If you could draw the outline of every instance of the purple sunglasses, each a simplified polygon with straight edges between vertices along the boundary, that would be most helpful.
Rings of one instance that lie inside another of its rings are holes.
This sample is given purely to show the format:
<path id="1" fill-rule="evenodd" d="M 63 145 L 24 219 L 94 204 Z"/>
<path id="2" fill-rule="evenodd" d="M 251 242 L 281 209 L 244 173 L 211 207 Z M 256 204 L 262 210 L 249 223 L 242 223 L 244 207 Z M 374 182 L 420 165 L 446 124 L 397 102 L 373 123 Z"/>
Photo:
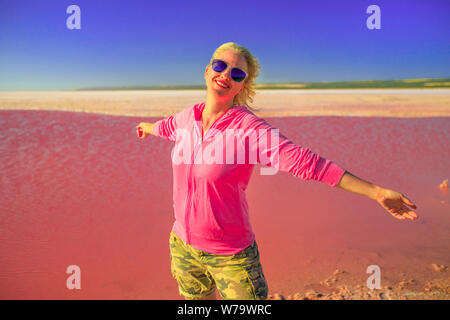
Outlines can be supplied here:
<path id="1" fill-rule="evenodd" d="M 232 68 L 231 71 L 231 77 L 234 81 L 239 82 L 243 81 L 247 75 L 245 72 L 238 68 Z M 213 70 L 217 72 L 223 72 L 228 66 L 226 62 L 222 60 L 218 59 L 214 59 L 211 64 Z"/>

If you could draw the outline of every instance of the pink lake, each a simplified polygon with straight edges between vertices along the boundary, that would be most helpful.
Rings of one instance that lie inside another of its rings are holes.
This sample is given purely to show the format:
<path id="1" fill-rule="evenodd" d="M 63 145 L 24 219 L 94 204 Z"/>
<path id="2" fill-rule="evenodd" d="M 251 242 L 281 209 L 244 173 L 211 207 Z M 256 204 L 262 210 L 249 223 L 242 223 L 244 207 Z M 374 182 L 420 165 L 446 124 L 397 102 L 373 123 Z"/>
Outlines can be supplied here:
<path id="1" fill-rule="evenodd" d="M 170 272 L 168 238 L 173 222 L 171 149 L 174 143 L 152 136 L 144 140 L 137 139 L 135 127 L 140 121 L 153 122 L 161 118 L 131 117 L 56 111 L 10 111 L 0 110 L 0 299 L 180 299 L 176 283 Z M 448 194 L 439 189 L 439 184 L 450 177 L 450 117 L 412 118 L 315 116 L 309 117 L 264 118 L 296 144 L 306 147 L 341 166 L 360 178 L 403 193 L 417 205 L 420 219 L 414 222 L 396 220 L 375 202 L 367 198 L 314 181 L 304 181 L 282 171 L 273 176 L 261 175 L 257 165 L 247 190 L 251 219 L 260 251 L 263 269 L 269 284 L 269 295 L 276 292 L 288 295 L 317 284 L 338 269 L 345 269 L 353 284 L 366 285 L 368 265 L 378 265 L 381 269 L 381 285 L 394 284 L 405 278 L 414 278 L 421 287 L 429 280 L 447 278 L 449 274 L 436 272 L 429 264 L 450 265 L 450 200 Z M 66 268 L 75 264 L 81 268 L 81 290 L 68 290 Z"/>

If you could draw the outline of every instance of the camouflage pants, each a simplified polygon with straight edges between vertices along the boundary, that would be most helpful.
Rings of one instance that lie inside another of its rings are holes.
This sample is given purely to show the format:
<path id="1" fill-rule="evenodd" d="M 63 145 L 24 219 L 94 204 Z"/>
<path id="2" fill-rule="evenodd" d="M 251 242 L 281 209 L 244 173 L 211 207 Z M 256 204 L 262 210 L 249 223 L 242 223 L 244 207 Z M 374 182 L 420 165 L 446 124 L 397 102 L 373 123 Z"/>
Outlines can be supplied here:
<path id="1" fill-rule="evenodd" d="M 259 257 L 259 253 L 256 241 L 251 245 L 237 254 L 231 255 L 217 255 L 198 250 L 187 244 L 180 238 L 175 233 L 171 232 L 170 237 L 170 248 L 171 270 L 172 274 L 178 283 L 180 296 L 181 295 L 188 299 L 200 299 L 213 293 L 217 289 L 222 299 L 245 300 L 263 300 L 267 298 L 268 288 L 263 272 Z"/>

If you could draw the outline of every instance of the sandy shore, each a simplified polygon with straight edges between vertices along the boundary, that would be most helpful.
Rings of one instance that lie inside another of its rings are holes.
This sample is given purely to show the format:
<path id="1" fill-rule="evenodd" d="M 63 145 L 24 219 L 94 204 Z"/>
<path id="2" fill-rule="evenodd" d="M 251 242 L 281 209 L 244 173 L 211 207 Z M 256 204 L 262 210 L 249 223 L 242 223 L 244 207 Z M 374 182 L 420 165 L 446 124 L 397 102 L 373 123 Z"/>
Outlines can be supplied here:
<path id="1" fill-rule="evenodd" d="M 249 104 L 257 109 L 256 115 L 264 117 L 307 116 L 365 116 L 406 117 L 410 118 L 421 117 L 435 117 L 450 116 L 450 89 L 340 89 L 335 90 L 261 90 L 257 92 L 254 102 Z M 151 90 L 147 91 L 57 91 L 35 92 L 0 92 L 0 109 L 21 110 L 56 110 L 86 112 L 116 115 L 154 117 L 165 117 L 183 109 L 188 106 L 205 100 L 206 94 L 204 90 Z"/>
<path id="2" fill-rule="evenodd" d="M 370 289 L 362 285 L 356 285 L 350 280 L 351 276 L 344 270 L 336 269 L 334 273 L 319 283 L 307 285 L 304 289 L 286 296 L 278 293 L 270 294 L 267 300 L 450 300 L 450 278 L 444 276 L 438 277 L 430 281 L 423 283 L 415 279 L 406 277 L 399 280 L 395 283 L 383 286 L 378 289 Z M 439 272 L 447 272 L 446 268 Z"/>

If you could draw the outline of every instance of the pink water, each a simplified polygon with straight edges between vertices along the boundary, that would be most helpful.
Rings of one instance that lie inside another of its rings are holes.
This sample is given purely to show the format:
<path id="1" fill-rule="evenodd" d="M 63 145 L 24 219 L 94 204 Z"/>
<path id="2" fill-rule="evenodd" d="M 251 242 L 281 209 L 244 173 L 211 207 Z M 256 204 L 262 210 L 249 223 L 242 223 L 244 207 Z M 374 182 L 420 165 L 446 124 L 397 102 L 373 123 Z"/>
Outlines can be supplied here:
<path id="1" fill-rule="evenodd" d="M 137 138 L 135 127 L 140 121 L 153 122 L 159 118 L 126 117 L 54 111 L 0 111 L 0 299 L 180 299 L 175 281 L 170 274 L 168 239 L 173 220 L 172 205 L 172 176 L 170 154 L 173 143 L 153 136 L 143 140 Z M 326 278 L 337 268 L 346 270 L 357 284 L 365 285 L 367 266 L 375 264 L 382 269 L 382 285 L 392 283 L 405 276 L 413 277 L 421 283 L 437 277 L 446 277 L 429 268 L 431 263 L 448 265 L 450 261 L 450 223 L 449 196 L 437 187 L 450 176 L 450 118 L 418 118 L 294 117 L 296 118 L 265 118 L 294 142 L 336 162 L 360 178 L 402 192 L 418 206 L 417 212 L 421 218 L 415 222 L 395 220 L 373 200 L 313 181 L 304 181 L 282 172 L 274 176 L 261 176 L 257 166 L 247 191 L 251 219 L 259 246 L 264 272 L 268 281 L 270 293 L 290 294 Z M 81 269 L 81 289 L 69 290 L 66 286 L 68 265 L 78 265 Z"/>

